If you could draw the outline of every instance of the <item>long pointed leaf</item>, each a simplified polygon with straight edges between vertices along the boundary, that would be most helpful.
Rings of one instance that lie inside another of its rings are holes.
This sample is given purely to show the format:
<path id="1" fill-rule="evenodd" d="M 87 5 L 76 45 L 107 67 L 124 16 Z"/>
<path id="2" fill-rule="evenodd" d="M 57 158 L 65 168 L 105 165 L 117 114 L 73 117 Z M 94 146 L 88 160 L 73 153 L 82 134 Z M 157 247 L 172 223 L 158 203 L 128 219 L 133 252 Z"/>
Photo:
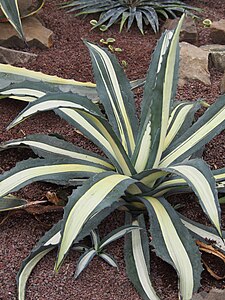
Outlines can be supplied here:
<path id="1" fill-rule="evenodd" d="M 84 225 L 91 216 L 97 207 L 101 204 L 101 209 L 109 207 L 114 203 L 121 197 L 128 186 L 136 181 L 127 176 L 109 172 L 100 175 L 100 174 L 87 181 L 82 187 L 75 190 L 73 194 L 70 196 L 69 201 L 65 209 L 63 220 L 64 220 L 62 230 L 62 237 L 57 261 L 56 263 L 55 270 L 58 270 L 64 258 L 67 253 L 73 242 L 79 242 L 76 240 Z"/>
<path id="2" fill-rule="evenodd" d="M 160 163 L 160 167 L 165 167 L 175 163 L 180 162 L 189 157 L 194 153 L 200 149 L 214 137 L 222 131 L 225 127 L 225 108 L 224 104 L 225 100 L 225 96 L 221 96 L 215 103 L 211 105 L 203 115 L 203 116 L 199 118 L 197 122 L 193 124 L 191 128 L 184 133 L 181 137 L 166 150 Z"/>
<path id="3" fill-rule="evenodd" d="M 188 162 L 184 164 L 176 165 L 166 169 L 167 170 L 173 172 L 178 175 L 185 179 L 185 180 L 195 193 L 199 200 L 201 206 L 203 210 L 209 218 L 221 236 L 221 226 L 220 228 L 221 212 L 218 197 L 215 180 L 209 168 L 204 161 L 199 159 L 195 159 Z"/>
<path id="4" fill-rule="evenodd" d="M 14 147 L 22 146 L 27 146 L 31 148 L 34 152 L 34 153 L 40 157 L 46 158 L 50 158 L 54 157 L 58 158 L 62 156 L 64 157 L 68 157 L 85 161 L 101 165 L 108 168 L 113 170 L 114 168 L 107 160 L 100 156 L 90 151 L 85 150 L 63 140 L 52 136 L 38 134 L 36 135 L 29 135 L 22 139 L 14 140 L 8 142 L 0 145 L 0 151 L 3 150 Z"/>
<path id="5" fill-rule="evenodd" d="M 25 300 L 25 289 L 27 281 L 32 271 L 37 264 L 43 257 L 57 246 L 60 240 L 61 235 L 60 234 L 60 230 L 62 221 L 60 221 L 55 225 L 53 226 L 51 230 L 46 233 L 39 241 L 38 243 L 28 256 L 23 262 L 21 267 L 17 275 L 18 300 Z"/>
<path id="6" fill-rule="evenodd" d="M 146 232 L 145 222 L 143 216 L 140 216 L 132 222 L 130 219 L 131 224 L 145 228 L 141 231 L 132 231 L 132 233 L 126 236 L 125 241 L 125 246 L 124 250 L 127 274 L 129 278 L 132 282 L 139 293 L 144 300 L 160 300 L 156 293 L 152 285 L 149 274 L 150 270 L 149 262 L 150 264 L 149 247 L 149 241 Z"/>
<path id="7" fill-rule="evenodd" d="M 157 255 L 170 264 L 176 269 L 179 279 L 179 288 L 182 299 L 191 299 L 194 291 L 197 291 L 200 285 L 200 277 L 202 270 L 200 255 L 197 247 L 191 237 L 187 229 L 183 225 L 179 217 L 167 201 L 162 198 L 158 199 L 151 197 L 140 198 L 145 205 L 148 211 L 151 222 L 150 230 L 152 238 L 152 245 L 154 246 Z"/>
<path id="8" fill-rule="evenodd" d="M 100 99 L 103 104 L 110 122 L 128 154 L 131 155 L 134 150 L 138 121 L 134 109 L 134 101 L 129 82 L 126 77 L 121 67 L 113 55 L 107 51 L 89 42 L 86 42 L 92 58 L 92 63 L 96 81 L 97 83 L 97 89 Z"/>
<path id="9" fill-rule="evenodd" d="M 14 191 L 18 190 L 26 185 L 36 181 L 47 181 L 62 184 L 68 184 L 70 179 L 77 178 L 86 178 L 98 173 L 104 172 L 108 169 L 96 164 L 90 164 L 90 162 L 85 162 L 73 159 L 63 159 L 59 160 L 51 159 L 28 159 L 28 160 L 17 163 L 17 165 L 9 171 L 0 176 L 0 198 Z"/>
<path id="10" fill-rule="evenodd" d="M 76 277 L 74 278 L 78 278 L 78 277 L 81 273 L 88 265 L 90 262 L 96 255 L 97 254 L 95 249 L 91 249 L 87 251 L 79 258 L 79 260 L 77 264 L 76 271 L 74 276 Z"/>
<path id="11" fill-rule="evenodd" d="M 136 170 L 139 172 L 147 168 L 157 167 L 160 160 L 163 149 L 163 146 L 167 130 L 171 104 L 171 99 L 173 95 L 173 86 L 174 78 L 176 78 L 177 66 L 176 60 L 178 59 L 177 53 L 178 54 L 177 48 L 180 29 L 183 21 L 181 20 L 174 34 L 170 31 L 167 31 L 161 38 L 155 50 L 148 74 L 146 80 L 142 108 L 141 119 L 137 144 L 133 158 Z"/>

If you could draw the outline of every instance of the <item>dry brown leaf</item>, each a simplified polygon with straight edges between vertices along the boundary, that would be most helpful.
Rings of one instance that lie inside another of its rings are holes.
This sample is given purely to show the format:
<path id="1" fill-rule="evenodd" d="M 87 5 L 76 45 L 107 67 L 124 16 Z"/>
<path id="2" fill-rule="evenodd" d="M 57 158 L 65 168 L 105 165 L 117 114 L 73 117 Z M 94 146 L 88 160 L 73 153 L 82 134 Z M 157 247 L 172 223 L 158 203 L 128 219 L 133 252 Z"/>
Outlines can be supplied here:
<path id="1" fill-rule="evenodd" d="M 202 251 L 213 255 L 216 256 L 222 260 L 225 265 L 225 255 L 218 250 L 216 249 L 211 245 L 206 244 L 198 240 L 197 239 L 196 244 L 200 247 L 198 248 Z M 225 279 L 225 276 L 218 276 L 209 266 L 202 258 L 202 261 L 204 265 L 205 266 L 207 271 L 209 272 L 211 276 L 218 280 L 220 280 Z"/>

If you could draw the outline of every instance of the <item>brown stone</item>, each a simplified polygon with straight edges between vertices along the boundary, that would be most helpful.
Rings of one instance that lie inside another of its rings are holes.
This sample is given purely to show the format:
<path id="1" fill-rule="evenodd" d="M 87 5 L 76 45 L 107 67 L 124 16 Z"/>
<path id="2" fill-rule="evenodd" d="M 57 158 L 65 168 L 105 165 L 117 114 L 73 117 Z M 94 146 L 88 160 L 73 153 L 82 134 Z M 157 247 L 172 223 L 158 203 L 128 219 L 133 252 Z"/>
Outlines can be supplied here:
<path id="1" fill-rule="evenodd" d="M 206 85 L 211 85 L 210 76 L 210 74 L 208 68 L 208 53 L 200 48 L 197 47 L 191 44 L 185 42 L 181 42 L 180 45 L 180 62 L 179 77 L 179 81 L 178 83 L 181 88 L 182 86 L 190 81 L 197 81 L 201 82 Z"/>
<path id="2" fill-rule="evenodd" d="M 197 44 L 198 40 L 198 36 L 197 29 L 195 22 L 195 20 L 189 16 L 187 16 L 184 21 L 181 29 L 180 36 L 180 41 L 183 42 L 181 41 L 187 42 L 193 44 Z M 167 30 L 171 30 L 175 29 L 179 21 L 179 18 L 174 18 L 176 19 L 167 19 L 162 27 L 161 32 L 164 32 L 167 28 Z"/>
<path id="3" fill-rule="evenodd" d="M 209 65 L 215 67 L 218 71 L 223 72 L 225 72 L 225 45 L 211 44 L 213 45 L 207 45 L 201 46 L 201 49 L 208 52 L 209 56 Z"/>
<path id="4" fill-rule="evenodd" d="M 23 64 L 28 62 L 32 59 L 38 56 L 36 55 L 28 52 L 18 51 L 2 47 L 0 47 L 0 63 L 11 64 L 11 65 L 18 64 Z"/>
<path id="5" fill-rule="evenodd" d="M 200 293 L 194 295 L 192 299 L 193 300 L 224 300 L 225 298 L 225 291 L 223 290 L 218 289 L 214 288 L 208 293 L 204 292 L 204 291 Z"/>
<path id="6" fill-rule="evenodd" d="M 44 27 L 38 19 L 32 16 L 27 18 L 23 19 L 22 23 L 24 32 L 26 39 L 28 45 L 31 46 L 43 49 L 52 47 L 53 41 L 53 32 L 50 30 Z M 24 43 L 19 37 L 17 33 L 13 27 L 8 23 L 1 23 L 0 26 L 1 27 L 0 34 L 0 45 L 6 47 L 15 47 L 24 48 Z"/>
<path id="7" fill-rule="evenodd" d="M 221 94 L 225 94 L 225 72 L 224 74 L 221 82 L 220 89 Z"/>
<path id="8" fill-rule="evenodd" d="M 221 19 L 220 21 L 214 22 L 212 24 L 210 28 L 211 32 L 210 33 L 211 38 L 213 42 L 213 43 L 218 44 L 225 44 L 225 19 Z"/>

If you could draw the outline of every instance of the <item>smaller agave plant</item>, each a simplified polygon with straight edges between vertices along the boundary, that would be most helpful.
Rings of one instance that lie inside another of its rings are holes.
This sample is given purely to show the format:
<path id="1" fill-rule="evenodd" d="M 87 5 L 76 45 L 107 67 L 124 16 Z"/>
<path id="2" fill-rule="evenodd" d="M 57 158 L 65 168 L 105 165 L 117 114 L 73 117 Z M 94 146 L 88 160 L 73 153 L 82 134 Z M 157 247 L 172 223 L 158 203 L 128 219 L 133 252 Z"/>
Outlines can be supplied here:
<path id="1" fill-rule="evenodd" d="M 56 224 L 43 236 L 22 265 L 17 277 L 18 291 L 18 300 L 24 300 L 26 283 L 36 264 L 48 253 L 54 249 L 58 249 L 55 271 L 59 270 L 68 252 L 87 236 L 91 234 L 94 244 L 91 248 L 83 247 L 87 250 L 79 260 L 76 275 L 80 273 L 95 254 L 104 258 L 114 266 L 113 261 L 105 251 L 104 246 L 115 237 L 115 232 L 101 241 L 95 231 L 104 219 L 118 208 L 126 209 L 125 230 L 118 229 L 116 237 L 126 233 L 124 249 L 127 274 L 144 300 L 160 300 L 157 289 L 151 282 L 151 248 L 162 259 L 171 265 L 176 270 L 178 278 L 179 298 L 185 300 L 190 300 L 194 292 L 199 290 L 202 270 L 201 256 L 195 239 L 208 243 L 213 240 L 213 246 L 225 253 L 224 239 L 225 233 L 221 227 L 221 211 L 218 195 L 225 194 L 225 169 L 211 170 L 201 156 L 201 148 L 225 128 L 225 96 L 219 97 L 195 123 L 194 114 L 201 106 L 199 101 L 175 101 L 179 59 L 179 34 L 182 24 L 183 16 L 175 31 L 165 31 L 160 39 L 153 54 L 145 84 L 140 118 L 137 117 L 134 99 L 130 84 L 114 55 L 108 51 L 90 42 L 85 42 L 90 52 L 98 95 L 104 112 L 88 98 L 77 94 L 53 89 L 51 93 L 44 93 L 42 85 L 38 82 L 14 84 L 1 90 L 3 97 L 35 97 L 7 128 L 11 128 L 37 112 L 51 110 L 71 124 L 100 148 L 104 152 L 105 157 L 83 149 L 56 137 L 44 135 L 33 135 L 17 140 L 9 141 L 1 146 L 2 151 L 14 147 L 30 147 L 40 158 L 30 159 L 20 162 L 13 168 L 0 176 L 0 200 L 6 203 L 7 195 L 35 181 L 46 181 L 71 186 L 73 190 L 64 209 L 63 219 Z M 168 195 L 187 193 L 193 191 L 199 204 L 212 226 L 207 226 L 193 221 L 180 214 L 168 200 Z M 39 73 L 32 73 L 37 78 L 41 77 Z M 57 80 L 47 76 L 46 80 Z M 21 69 L 22 74 L 28 74 L 25 70 Z M 149 233 L 144 229 L 148 224 Z M 149 219 L 147 223 L 143 216 Z"/>
<path id="2" fill-rule="evenodd" d="M 23 5 L 21 5 L 22 1 L 25 2 L 27 1 L 23 0 L 0 0 L 0 8 L 6 18 L 12 25 L 15 29 L 19 35 L 21 39 L 26 40 L 25 37 L 22 26 L 21 19 L 22 18 L 30 16 L 34 14 L 41 9 L 44 4 L 44 0 L 37 0 L 36 3 L 35 7 L 30 11 L 29 12 L 21 11 L 20 7 Z M 0 16 L 0 22 L 5 22 L 4 16 Z M 26 2 L 23 6 L 26 7 Z"/>
<path id="3" fill-rule="evenodd" d="M 110 26 L 119 21 L 120 21 L 120 33 L 123 28 L 125 23 L 127 22 L 127 30 L 129 30 L 134 22 L 135 20 L 141 33 L 144 34 L 143 24 L 150 25 L 156 33 L 159 29 L 159 24 L 158 15 L 161 15 L 165 18 L 173 17 L 176 18 L 177 14 L 181 14 L 184 12 L 186 12 L 193 16 L 194 16 L 191 12 L 191 10 L 200 11 L 198 8 L 188 5 L 181 1 L 165 0 L 158 1 L 140 0 L 109 0 L 105 1 L 99 0 L 92 1 L 88 0 L 73 0 L 62 5 L 62 7 L 69 9 L 68 12 L 74 12 L 78 11 L 75 16 L 91 14 L 94 13 L 101 13 L 98 22 L 92 27 L 95 28 L 101 26 L 106 23 L 108 23 L 104 26 L 104 30 L 107 30 Z"/>

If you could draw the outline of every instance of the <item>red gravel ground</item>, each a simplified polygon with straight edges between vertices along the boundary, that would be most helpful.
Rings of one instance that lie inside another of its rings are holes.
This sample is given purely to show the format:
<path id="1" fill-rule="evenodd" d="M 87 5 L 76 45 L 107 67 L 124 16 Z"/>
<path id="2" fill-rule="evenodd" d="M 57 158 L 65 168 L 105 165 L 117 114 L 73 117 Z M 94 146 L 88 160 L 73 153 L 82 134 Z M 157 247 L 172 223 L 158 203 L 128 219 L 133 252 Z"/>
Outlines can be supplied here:
<path id="1" fill-rule="evenodd" d="M 122 53 L 117 54 L 119 61 L 126 60 L 128 65 L 126 72 L 129 79 L 143 78 L 148 68 L 150 57 L 159 36 L 153 34 L 151 30 L 146 28 L 145 36 L 141 35 L 134 26 L 130 32 L 118 33 L 118 25 L 111 27 L 107 32 L 91 31 L 89 21 L 94 17 L 82 18 L 75 18 L 56 7 L 62 0 L 47 1 L 39 16 L 45 26 L 54 32 L 54 44 L 52 48 L 47 50 L 29 49 L 25 50 L 38 54 L 37 58 L 24 67 L 46 73 L 83 81 L 93 81 L 90 59 L 88 52 L 82 41 L 82 37 L 98 44 L 101 38 L 115 37 L 115 46 L 123 49 Z M 123 256 L 123 242 L 122 240 L 110 246 L 108 250 L 117 260 L 120 268 L 118 272 L 96 257 L 88 268 L 81 275 L 77 281 L 73 278 L 78 253 L 71 251 L 57 276 L 53 273 L 54 261 L 56 253 L 52 252 L 36 267 L 27 285 L 27 300 L 59 300 L 66 299 L 89 300 L 136 300 L 141 299 L 126 277 Z M 16 283 L 15 278 L 22 261 L 47 229 L 47 225 L 52 225 L 62 216 L 62 212 L 43 214 L 36 219 L 32 214 L 21 213 L 10 216 L 0 227 L 0 300 L 16 300 Z M 0 113 L 1 117 L 0 130 L 0 142 L 34 133 L 58 133 L 64 136 L 69 141 L 77 144 L 82 147 L 98 151 L 94 145 L 78 134 L 65 122 L 51 112 L 40 114 L 28 120 L 7 132 L 5 128 L 15 117 L 25 104 L 7 99 L 0 102 Z M 177 292 L 177 280 L 175 272 L 170 266 L 163 262 L 152 253 L 152 271 L 151 272 L 155 287 L 161 299 L 173 300 L 178 299 Z M 208 103 L 212 103 L 219 95 L 219 85 L 222 75 L 214 69 L 210 69 L 212 86 L 208 87 L 198 83 L 191 83 L 178 90 L 178 98 L 191 99 L 204 98 Z M 225 134 L 224 132 L 207 145 L 204 156 L 209 165 L 213 168 L 224 167 Z M 186 0 L 186 3 L 203 8 L 202 19 L 218 20 L 225 17 L 225 0 L 190 1 Z M 45 183 L 46 184 L 34 183 L 19 191 L 19 195 L 29 200 L 37 200 L 44 199 L 47 191 L 54 191 L 58 187 Z M 12 150 L 0 153 L 0 172 L 7 171 L 17 162 L 27 158 L 31 155 L 31 151 L 17 150 Z M 195 200 L 193 196 L 182 196 L 182 200 L 177 198 L 171 199 L 172 203 L 180 202 L 186 204 L 181 212 L 191 218 L 207 223 L 206 219 Z M 117 226 L 122 225 L 124 216 L 122 212 L 114 212 L 101 226 L 101 234 L 104 235 Z M 225 281 L 216 281 L 204 270 L 202 281 L 202 290 L 209 291 L 212 287 L 225 288 Z M 202 27 L 200 19 L 198 23 L 199 39 L 199 45 L 210 43 L 209 30 Z M 222 225 L 225 229 L 225 208 L 222 204 Z M 137 93 L 137 106 L 142 92 L 140 89 Z M 1 214 L 0 221 L 8 215 Z M 221 265 L 217 263 L 214 267 L 220 269 Z"/>

